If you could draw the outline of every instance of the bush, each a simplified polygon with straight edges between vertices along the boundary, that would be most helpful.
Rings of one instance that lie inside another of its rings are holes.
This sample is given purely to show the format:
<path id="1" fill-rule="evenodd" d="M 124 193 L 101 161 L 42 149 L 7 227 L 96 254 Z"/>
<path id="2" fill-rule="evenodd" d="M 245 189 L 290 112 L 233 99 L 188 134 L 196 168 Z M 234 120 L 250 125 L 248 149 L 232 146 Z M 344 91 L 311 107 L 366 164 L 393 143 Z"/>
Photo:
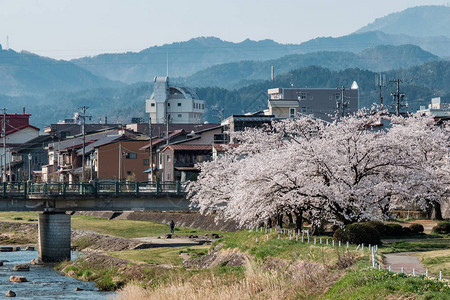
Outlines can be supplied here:
<path id="1" fill-rule="evenodd" d="M 362 223 L 372 227 L 378 231 L 380 235 L 384 235 L 385 234 L 387 229 L 385 224 L 383 222 L 379 221 L 372 220 L 372 221 Z"/>
<path id="2" fill-rule="evenodd" d="M 392 236 L 399 236 L 404 234 L 405 232 L 402 226 L 398 224 L 386 224 L 385 226 L 386 228 L 385 235 Z"/>
<path id="3" fill-rule="evenodd" d="M 373 245 L 378 244 L 376 245 L 381 245 L 381 240 L 379 232 L 375 228 L 364 223 L 356 223 L 345 226 L 344 228 L 339 229 L 335 232 L 333 236 L 334 240 L 344 242 L 348 242 L 354 244 L 369 244 Z"/>
<path id="4" fill-rule="evenodd" d="M 438 222 L 437 226 L 433 227 L 432 230 L 433 233 L 446 234 L 450 233 L 450 221 L 440 221 L 442 222 Z"/>
<path id="5" fill-rule="evenodd" d="M 411 232 L 416 234 L 423 233 L 424 231 L 424 227 L 420 224 L 412 224 L 409 228 Z"/>

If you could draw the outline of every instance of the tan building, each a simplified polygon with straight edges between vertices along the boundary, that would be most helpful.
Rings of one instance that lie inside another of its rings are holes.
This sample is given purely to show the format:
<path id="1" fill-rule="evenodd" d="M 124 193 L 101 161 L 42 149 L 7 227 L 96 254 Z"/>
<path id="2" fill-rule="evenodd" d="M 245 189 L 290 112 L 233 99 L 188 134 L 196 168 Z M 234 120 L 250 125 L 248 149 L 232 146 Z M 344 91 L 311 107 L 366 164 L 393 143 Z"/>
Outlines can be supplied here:
<path id="1" fill-rule="evenodd" d="M 147 181 L 148 179 L 147 174 L 143 172 L 149 168 L 149 152 L 139 149 L 148 144 L 148 141 L 127 140 L 123 140 L 97 146 L 96 149 L 95 154 L 97 162 L 96 164 L 97 178 L 101 180 L 104 179 L 128 180 L 135 181 Z"/>

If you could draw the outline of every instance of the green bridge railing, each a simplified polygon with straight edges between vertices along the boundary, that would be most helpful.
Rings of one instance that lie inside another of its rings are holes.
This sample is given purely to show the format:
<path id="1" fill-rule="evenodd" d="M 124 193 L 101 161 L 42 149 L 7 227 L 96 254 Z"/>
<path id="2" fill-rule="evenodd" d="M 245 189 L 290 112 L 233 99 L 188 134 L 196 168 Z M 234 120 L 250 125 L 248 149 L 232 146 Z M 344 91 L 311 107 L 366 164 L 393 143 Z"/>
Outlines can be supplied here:
<path id="1" fill-rule="evenodd" d="M 95 195 L 132 195 L 136 196 L 152 194 L 157 195 L 163 193 L 176 194 L 180 194 L 184 193 L 184 184 L 178 181 L 160 182 L 152 182 L 110 181 L 96 181 L 92 183 L 69 183 L 65 182 L 59 183 L 42 183 L 20 182 L 5 182 L 0 185 L 2 189 L 0 193 L 3 197 L 13 196 L 44 195 Z"/>

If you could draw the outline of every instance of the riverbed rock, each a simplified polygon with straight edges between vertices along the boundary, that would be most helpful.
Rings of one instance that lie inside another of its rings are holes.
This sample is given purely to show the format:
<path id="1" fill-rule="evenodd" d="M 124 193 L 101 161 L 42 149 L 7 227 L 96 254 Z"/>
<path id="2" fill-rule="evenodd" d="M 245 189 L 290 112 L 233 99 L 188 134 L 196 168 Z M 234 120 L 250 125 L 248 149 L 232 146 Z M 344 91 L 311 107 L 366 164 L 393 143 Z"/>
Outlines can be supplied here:
<path id="1" fill-rule="evenodd" d="M 29 281 L 25 278 L 27 277 L 21 276 L 10 276 L 9 281 L 12 282 L 20 283 L 22 282 L 26 282 Z"/>
<path id="2" fill-rule="evenodd" d="M 35 247 L 32 246 L 28 246 L 28 248 L 27 246 L 25 250 L 28 251 L 35 251 Z"/>
<path id="3" fill-rule="evenodd" d="M 162 239 L 171 239 L 172 238 L 172 234 L 165 234 L 159 237 Z"/>
<path id="4" fill-rule="evenodd" d="M 16 297 L 16 293 L 14 291 L 10 290 L 9 289 L 6 293 L 6 297 Z"/>
<path id="5" fill-rule="evenodd" d="M 43 261 L 37 258 L 34 259 L 33 258 L 30 262 L 30 265 L 42 265 L 44 264 Z"/>
<path id="6" fill-rule="evenodd" d="M 15 246 L 14 248 L 13 246 L 13 251 L 21 251 L 21 247 L 19 246 Z"/>
<path id="7" fill-rule="evenodd" d="M 3 266 L 3 261 L 0 261 L 0 266 Z"/>
<path id="8" fill-rule="evenodd" d="M 11 252 L 13 251 L 13 247 L 7 246 L 3 246 L 1 247 L 0 248 L 0 252 Z"/>
<path id="9" fill-rule="evenodd" d="M 78 291 L 82 291 L 84 290 L 78 287 L 77 287 L 73 290 Z"/>
<path id="10" fill-rule="evenodd" d="M 30 265 L 28 264 L 18 264 L 20 265 L 15 265 L 14 267 L 14 271 L 30 271 Z"/>

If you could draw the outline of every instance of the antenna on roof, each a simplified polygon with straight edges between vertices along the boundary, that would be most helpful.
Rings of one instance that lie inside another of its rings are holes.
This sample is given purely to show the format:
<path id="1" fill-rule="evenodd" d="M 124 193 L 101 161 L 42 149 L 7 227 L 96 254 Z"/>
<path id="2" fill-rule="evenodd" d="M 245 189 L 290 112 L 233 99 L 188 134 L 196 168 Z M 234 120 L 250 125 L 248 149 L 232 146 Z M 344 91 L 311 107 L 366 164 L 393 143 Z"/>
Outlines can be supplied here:
<path id="1" fill-rule="evenodd" d="M 169 74 L 169 61 L 168 52 L 166 52 L 166 75 L 168 78 Z"/>

